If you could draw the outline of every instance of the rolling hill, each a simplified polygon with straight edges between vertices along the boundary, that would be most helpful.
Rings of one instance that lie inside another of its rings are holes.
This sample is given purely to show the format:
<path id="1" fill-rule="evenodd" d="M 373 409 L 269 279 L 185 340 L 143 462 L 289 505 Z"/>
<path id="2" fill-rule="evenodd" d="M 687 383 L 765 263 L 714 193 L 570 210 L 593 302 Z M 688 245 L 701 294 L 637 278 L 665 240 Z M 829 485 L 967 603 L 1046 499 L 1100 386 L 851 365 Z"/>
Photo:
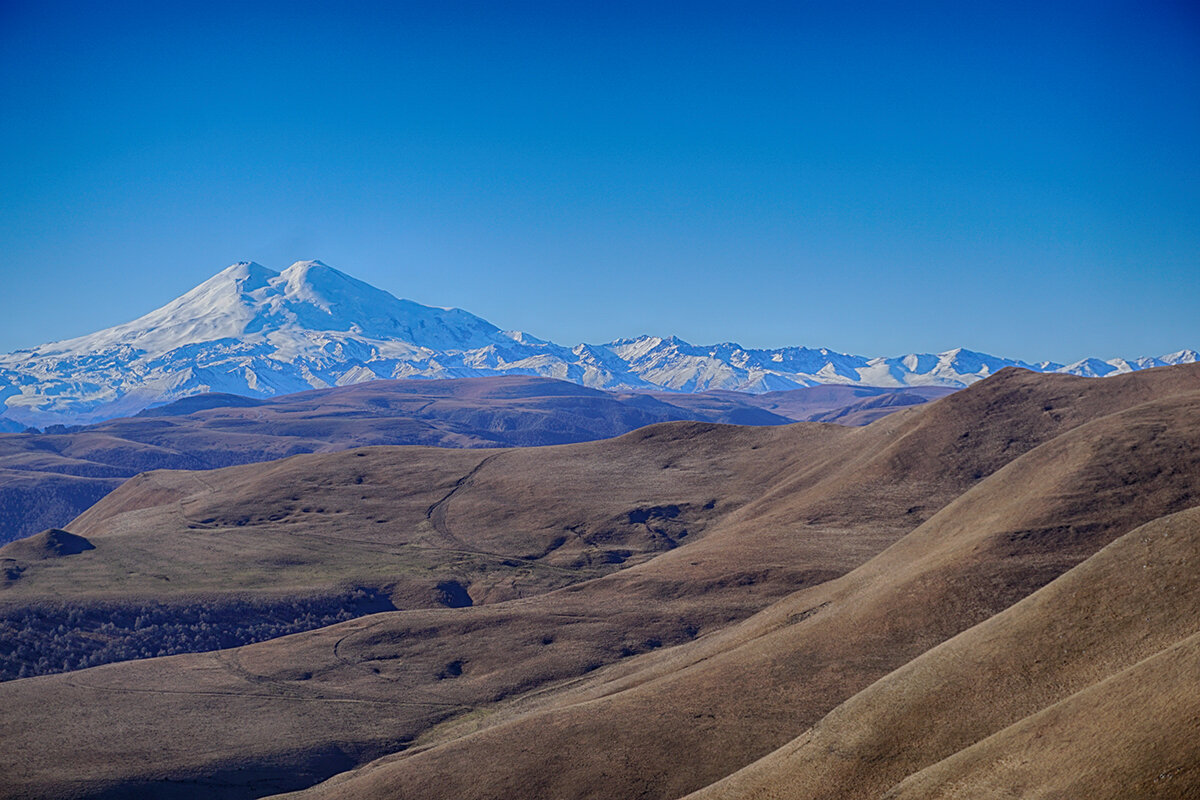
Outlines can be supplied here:
<path id="1" fill-rule="evenodd" d="M 1183 365 L 1097 380 L 1008 369 L 936 402 L 908 408 L 861 428 L 815 423 L 760 428 L 671 421 L 598 442 L 490 451 L 373 447 L 204 472 L 152 472 L 125 484 L 66 527 L 92 549 L 57 534 L 0 549 L 15 574 L 0 593 L 5 612 L 182 604 L 293 603 L 358 590 L 397 608 L 238 648 L 138 660 L 0 683 L 0 792 L 44 796 L 254 797 L 295 790 L 303 797 L 837 797 L 1012 796 L 1191 797 L 1197 790 L 1195 675 L 1200 528 L 1200 367 Z"/>
<path id="2" fill-rule="evenodd" d="M 430 381 L 375 381 L 270 398 L 254 398 L 223 394 L 199 394 L 125 418 L 70 429 L 58 428 L 39 433 L 0 434 L 0 544 L 49 528 L 63 526 L 129 477 L 151 469 L 207 469 L 270 460 L 301 453 L 334 451 L 357 446 L 415 444 L 444 447 L 538 446 L 609 438 L 652 423 L 675 420 L 694 420 L 751 425 L 775 425 L 818 418 L 855 426 L 954 390 L 940 387 L 888 389 L 842 386 L 816 387 L 759 395 L 735 392 L 639 394 L 606 392 L 552 379 L 516 375 Z"/>

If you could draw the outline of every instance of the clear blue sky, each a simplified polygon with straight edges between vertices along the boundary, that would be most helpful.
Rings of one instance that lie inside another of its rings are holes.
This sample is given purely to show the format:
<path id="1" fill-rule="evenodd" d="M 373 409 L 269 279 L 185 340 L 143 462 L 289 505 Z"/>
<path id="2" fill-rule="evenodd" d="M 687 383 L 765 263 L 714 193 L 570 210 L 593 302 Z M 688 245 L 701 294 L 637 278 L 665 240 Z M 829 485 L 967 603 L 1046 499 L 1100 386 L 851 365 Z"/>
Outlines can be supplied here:
<path id="1" fill-rule="evenodd" d="M 131 319 L 171 299 L 236 260 L 251 259 L 276 268 L 315 257 L 395 294 L 428 304 L 461 306 L 496 323 L 568 344 L 649 333 L 761 347 L 804 344 L 875 356 L 966 347 L 1029 360 L 1157 354 L 1200 345 L 1200 16 L 1193 2 L 967 3 L 440 2 L 418 3 L 76 3 L 0 0 L 0 352 L 80 334 Z"/>

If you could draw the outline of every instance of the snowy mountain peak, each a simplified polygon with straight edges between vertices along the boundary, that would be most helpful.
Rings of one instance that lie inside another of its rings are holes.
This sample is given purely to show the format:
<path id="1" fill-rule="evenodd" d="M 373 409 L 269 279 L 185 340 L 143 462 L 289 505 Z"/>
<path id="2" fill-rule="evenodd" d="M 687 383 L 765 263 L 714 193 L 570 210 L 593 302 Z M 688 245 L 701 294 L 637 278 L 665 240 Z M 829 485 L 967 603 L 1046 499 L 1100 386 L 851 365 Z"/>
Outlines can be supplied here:
<path id="1" fill-rule="evenodd" d="M 255 262 L 243 261 L 231 265 L 177 298 L 170 305 L 187 305 L 187 301 L 223 293 L 249 291 L 265 287 L 270 281 L 278 277 L 279 273 Z"/>
<path id="2" fill-rule="evenodd" d="M 642 336 L 601 344 L 581 344 L 569 349 L 520 331 L 505 331 L 461 309 L 432 307 L 396 297 L 317 260 L 305 260 L 278 272 L 251 261 L 236 262 L 167 304 L 135 320 L 96 333 L 0 356 L 0 417 L 31 425 L 98 421 L 206 391 L 265 396 L 383 378 L 435 378 L 524 373 L 568 380 L 595 388 L 694 391 L 720 389 L 763 392 L 829 383 L 891 387 L 918 385 L 965 386 L 1009 366 L 1099 376 L 1165 365 L 1200 361 L 1196 350 L 1183 350 L 1158 358 L 1083 360 L 1065 367 L 1052 362 L 1033 365 L 960 348 L 940 352 L 872 358 L 804 347 L 748 349 L 735 342 L 698 346 L 673 336 Z"/>
<path id="3" fill-rule="evenodd" d="M 287 304 L 292 312 L 304 317 L 310 316 L 301 308 L 308 305 L 328 315 L 328 320 L 306 318 L 302 321 L 305 327 L 322 326 L 317 328 L 323 330 L 347 330 L 352 324 L 361 322 L 362 315 L 370 317 L 405 315 L 408 311 L 398 309 L 398 304 L 405 303 L 390 294 L 349 276 L 318 261 L 299 261 L 286 268 L 272 284 L 281 301 Z M 423 308 L 414 303 L 414 307 Z"/>
<path id="4" fill-rule="evenodd" d="M 253 261 L 242 261 L 231 265 L 183 295 L 178 300 L 191 296 L 202 296 L 225 290 L 232 290 L 239 293 L 252 291 L 263 288 L 273 279 L 278 277 L 279 273 Z"/>
<path id="5" fill-rule="evenodd" d="M 252 261 L 239 261 L 219 272 L 213 277 L 218 277 L 222 275 L 227 275 L 240 278 L 253 277 L 260 278 L 266 280 L 278 276 L 279 273 L 256 262 Z"/>
<path id="6" fill-rule="evenodd" d="M 127 345 L 143 352 L 165 352 L 185 344 L 242 336 L 253 316 L 254 294 L 268 290 L 271 282 L 279 277 L 278 273 L 254 262 L 239 262 L 228 267 L 164 306 L 132 321 L 86 336 L 40 346 L 31 351 L 39 356 L 96 354 L 114 346 Z"/>
<path id="7" fill-rule="evenodd" d="M 379 293 L 378 289 L 359 281 L 319 261 L 297 261 L 279 273 L 287 288 L 287 294 L 298 295 L 306 292 L 319 294 L 323 291 L 335 294 L 341 292 L 364 291 L 368 293 Z"/>
<path id="8" fill-rule="evenodd" d="M 308 339 L 311 332 L 341 332 L 434 349 L 468 349 L 483 346 L 494 340 L 500 332 L 489 323 L 460 310 L 432 308 L 396 297 L 317 261 L 299 261 L 279 273 L 254 262 L 244 261 L 233 264 L 171 302 L 131 322 L 79 338 L 36 348 L 33 353 L 63 355 L 92 353 L 120 345 L 129 345 L 148 355 L 163 355 L 179 348 L 209 342 L 232 340 L 253 343 L 265 340 Z"/>
<path id="9" fill-rule="evenodd" d="M 1193 349 L 1186 349 L 1162 356 L 1158 360 L 1167 365 L 1172 365 L 1188 363 L 1197 363 L 1200 359 L 1200 353 Z"/>

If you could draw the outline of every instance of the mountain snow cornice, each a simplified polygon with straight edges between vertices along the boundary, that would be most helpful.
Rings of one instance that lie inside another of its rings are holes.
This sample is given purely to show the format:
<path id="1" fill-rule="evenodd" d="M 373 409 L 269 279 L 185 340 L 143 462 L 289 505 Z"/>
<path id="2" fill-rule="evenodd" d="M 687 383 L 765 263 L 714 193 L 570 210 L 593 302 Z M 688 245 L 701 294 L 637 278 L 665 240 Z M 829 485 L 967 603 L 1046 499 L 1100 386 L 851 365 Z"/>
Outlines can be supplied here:
<path id="1" fill-rule="evenodd" d="M 568 348 L 516 331 L 505 331 L 463 310 L 430 307 L 398 298 L 317 261 L 300 261 L 279 272 L 250 261 L 234 264 L 170 303 L 135 320 L 93 334 L 0 356 L 0 425 L 13 430 L 25 425 L 91 423 L 207 391 L 267 396 L 377 379 L 438 378 L 520 374 L 557 378 L 601 389 L 697 391 L 716 389 L 762 392 L 833 383 L 890 387 L 928 385 L 962 387 L 1011 365 L 1038 371 L 1100 376 L 1199 360 L 1193 349 L 1156 358 L 1085 360 L 1067 366 L 1049 362 L 1030 364 L 962 349 L 889 358 L 870 358 L 802 347 L 750 350 L 733 343 L 699 346 L 678 339 L 647 336 Z"/>

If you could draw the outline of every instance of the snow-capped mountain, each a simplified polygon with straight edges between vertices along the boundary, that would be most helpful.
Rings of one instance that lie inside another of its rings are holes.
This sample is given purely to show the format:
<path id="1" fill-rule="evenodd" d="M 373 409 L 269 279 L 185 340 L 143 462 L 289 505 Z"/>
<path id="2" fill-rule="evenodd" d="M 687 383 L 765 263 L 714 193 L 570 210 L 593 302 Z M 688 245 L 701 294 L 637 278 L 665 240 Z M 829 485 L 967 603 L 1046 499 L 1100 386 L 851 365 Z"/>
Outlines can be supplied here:
<path id="1" fill-rule="evenodd" d="M 565 379 L 596 388 L 689 391 L 720 389 L 762 392 L 833 383 L 891 387 L 921 385 L 962 387 L 1008 366 L 1098 376 L 1200 360 L 1196 351 L 1186 350 L 1158 358 L 1086 360 L 1065 366 L 1050 362 L 1030 364 L 960 349 L 937 354 L 911 354 L 893 358 L 869 358 L 813 348 L 745 349 L 732 342 L 700 347 L 675 338 L 643 337 L 567 348 L 517 331 L 505 331 L 463 310 L 429 307 L 391 295 L 317 261 L 302 261 L 278 272 L 252 262 L 236 263 L 168 304 L 136 320 L 93 334 L 0 356 L 0 424 L 6 427 L 99 421 L 206 391 L 266 396 L 383 378 L 444 378 L 516 373 Z"/>

